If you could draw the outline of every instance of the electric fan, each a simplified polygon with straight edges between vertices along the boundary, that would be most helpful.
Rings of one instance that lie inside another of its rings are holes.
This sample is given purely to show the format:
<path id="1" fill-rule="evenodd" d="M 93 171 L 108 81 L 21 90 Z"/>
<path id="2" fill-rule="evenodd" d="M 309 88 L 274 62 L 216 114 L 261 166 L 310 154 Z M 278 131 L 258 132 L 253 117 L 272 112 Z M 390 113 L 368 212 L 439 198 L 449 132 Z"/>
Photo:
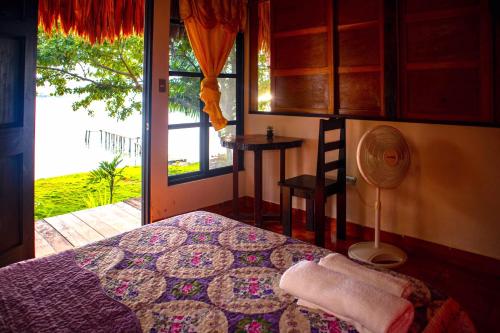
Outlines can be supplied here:
<path id="1" fill-rule="evenodd" d="M 406 254 L 398 248 L 392 245 L 380 242 L 381 196 L 381 189 L 389 189 L 397 187 L 401 182 L 405 176 L 409 168 L 410 162 L 410 155 L 408 146 L 402 134 L 396 129 L 390 126 L 377 126 L 364 134 L 359 143 L 357 149 L 357 163 L 361 174 L 368 183 L 376 187 L 375 218 L 375 237 L 374 242 L 365 242 L 357 243 L 349 247 L 348 252 L 349 257 L 377 266 L 389 268 L 403 264 L 407 258 Z"/>

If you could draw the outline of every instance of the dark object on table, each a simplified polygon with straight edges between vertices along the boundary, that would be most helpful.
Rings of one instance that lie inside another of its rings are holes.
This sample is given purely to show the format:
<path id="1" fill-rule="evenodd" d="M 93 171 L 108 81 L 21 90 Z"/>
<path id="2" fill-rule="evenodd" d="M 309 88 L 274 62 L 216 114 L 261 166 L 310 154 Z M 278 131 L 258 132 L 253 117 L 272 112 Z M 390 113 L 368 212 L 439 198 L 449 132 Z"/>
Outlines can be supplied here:
<path id="1" fill-rule="evenodd" d="M 239 169 L 238 162 L 239 151 L 254 151 L 254 193 L 255 198 L 254 209 L 254 213 L 255 225 L 261 227 L 263 218 L 262 207 L 262 150 L 280 150 L 280 181 L 285 181 L 285 149 L 299 147 L 302 145 L 303 140 L 299 138 L 283 137 L 274 135 L 273 140 L 268 140 L 267 135 L 243 135 L 245 136 L 228 137 L 221 140 L 222 146 L 234 150 L 233 155 L 233 213 L 235 218 L 240 218 L 239 213 L 238 200 L 239 196 L 238 179 L 238 173 Z M 280 201 L 282 201 L 282 191 L 280 188 Z M 276 218 L 273 216 L 263 216 L 266 218 Z"/>
<path id="2" fill-rule="evenodd" d="M 292 226 L 292 195 L 306 199 L 306 216 L 308 229 L 314 229 L 315 233 L 315 245 L 324 246 L 325 220 L 325 202 L 327 197 L 334 194 L 337 194 L 336 217 L 336 227 L 337 239 L 345 240 L 346 234 L 346 167 L 345 144 L 345 119 L 341 118 L 325 120 L 320 120 L 318 147 L 317 172 L 316 176 L 310 175 L 303 175 L 280 181 L 279 184 L 281 186 L 283 195 L 280 204 L 282 211 L 282 222 L 285 235 L 291 236 Z M 340 130 L 340 135 L 337 141 L 329 142 L 325 142 L 325 132 L 333 130 Z M 327 151 L 339 150 L 338 159 L 328 162 L 325 161 Z M 325 173 L 333 170 L 337 170 L 337 179 L 326 178 Z"/>
<path id="3" fill-rule="evenodd" d="M 273 127 L 272 126 L 268 126 L 267 128 L 266 135 L 268 139 L 272 140 L 274 135 Z"/>

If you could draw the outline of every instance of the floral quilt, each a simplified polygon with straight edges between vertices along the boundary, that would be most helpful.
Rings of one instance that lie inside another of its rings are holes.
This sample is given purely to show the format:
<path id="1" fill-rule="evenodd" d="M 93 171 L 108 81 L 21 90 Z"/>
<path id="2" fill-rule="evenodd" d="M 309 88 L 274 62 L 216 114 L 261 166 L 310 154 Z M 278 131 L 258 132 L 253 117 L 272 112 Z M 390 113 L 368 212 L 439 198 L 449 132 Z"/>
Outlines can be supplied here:
<path id="1" fill-rule="evenodd" d="M 300 260 L 318 260 L 331 251 L 278 234 L 253 227 L 215 214 L 199 211 L 174 217 L 80 248 L 44 258 L 26 261 L 0 269 L 0 332 L 187 332 L 356 332 L 351 325 L 319 310 L 310 310 L 296 304 L 296 299 L 279 288 L 279 279 L 284 270 Z M 416 307 L 416 318 L 410 331 L 423 331 L 430 319 L 446 298 L 428 289 L 423 283 L 407 276 L 413 282 L 415 291 L 411 298 Z"/>

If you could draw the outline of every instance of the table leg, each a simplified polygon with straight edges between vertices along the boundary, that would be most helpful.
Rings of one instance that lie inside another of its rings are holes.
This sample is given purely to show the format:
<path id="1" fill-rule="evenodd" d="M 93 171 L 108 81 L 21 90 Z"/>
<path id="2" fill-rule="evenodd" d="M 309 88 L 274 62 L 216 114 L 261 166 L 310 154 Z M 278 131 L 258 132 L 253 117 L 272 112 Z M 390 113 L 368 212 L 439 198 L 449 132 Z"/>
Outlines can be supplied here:
<path id="1" fill-rule="evenodd" d="M 258 228 L 262 226 L 262 150 L 255 150 L 254 153 L 254 214 L 255 224 Z"/>
<path id="2" fill-rule="evenodd" d="M 239 160 L 239 150 L 234 148 L 233 153 L 233 195 L 232 206 L 234 218 L 237 219 L 239 218 L 239 176 L 238 178 L 239 166 L 238 164 Z"/>
<path id="3" fill-rule="evenodd" d="M 283 187 L 283 200 L 281 204 L 281 220 L 283 227 L 283 234 L 290 237 L 292 236 L 292 189 L 288 187 Z"/>
<path id="4" fill-rule="evenodd" d="M 281 150 L 280 148 L 280 182 L 283 183 L 285 179 L 285 169 L 286 165 L 285 164 L 286 150 L 282 148 Z M 283 186 L 280 186 L 280 218 L 282 220 L 283 209 L 281 209 L 281 208 L 283 205 Z"/>

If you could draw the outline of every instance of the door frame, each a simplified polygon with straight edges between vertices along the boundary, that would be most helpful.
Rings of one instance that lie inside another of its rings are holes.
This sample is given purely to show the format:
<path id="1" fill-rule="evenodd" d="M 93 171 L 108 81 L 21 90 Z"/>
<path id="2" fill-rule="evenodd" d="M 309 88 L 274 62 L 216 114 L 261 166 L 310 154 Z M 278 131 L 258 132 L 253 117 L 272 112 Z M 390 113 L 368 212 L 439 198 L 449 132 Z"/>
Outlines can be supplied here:
<path id="1" fill-rule="evenodd" d="M 144 84 L 143 89 L 142 142 L 142 160 L 141 217 L 141 225 L 151 224 L 151 137 L 152 93 L 152 79 L 153 35 L 154 13 L 154 0 L 145 0 L 145 7 L 144 45 L 143 80 Z"/>

